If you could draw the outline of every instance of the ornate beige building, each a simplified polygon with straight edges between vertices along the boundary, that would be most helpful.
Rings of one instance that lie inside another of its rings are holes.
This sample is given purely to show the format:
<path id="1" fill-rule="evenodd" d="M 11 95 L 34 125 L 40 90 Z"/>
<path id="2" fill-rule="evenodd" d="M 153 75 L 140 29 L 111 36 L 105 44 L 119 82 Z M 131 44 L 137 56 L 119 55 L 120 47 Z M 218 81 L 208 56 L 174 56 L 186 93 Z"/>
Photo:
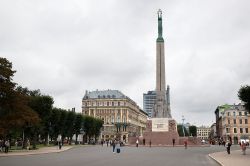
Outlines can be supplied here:
<path id="1" fill-rule="evenodd" d="M 86 91 L 86 92 L 82 100 L 82 111 L 83 115 L 87 115 L 102 119 L 104 121 L 104 125 L 100 135 L 100 139 L 107 140 L 114 139 L 112 138 L 117 138 L 127 142 L 129 137 L 141 136 L 146 127 L 147 115 L 144 111 L 142 111 L 136 103 L 128 97 L 124 95 L 124 94 L 117 90 L 107 90 L 101 91 L 98 90 L 90 92 Z"/>
<path id="2" fill-rule="evenodd" d="M 250 131 L 249 133 L 250 127 L 250 122 L 249 124 L 250 119 L 250 115 L 241 103 L 237 105 L 228 105 L 218 106 L 216 110 L 215 109 L 216 121 L 216 133 L 219 139 L 224 140 L 231 140 L 233 144 L 237 144 L 242 141 L 249 141 L 250 135 Z"/>

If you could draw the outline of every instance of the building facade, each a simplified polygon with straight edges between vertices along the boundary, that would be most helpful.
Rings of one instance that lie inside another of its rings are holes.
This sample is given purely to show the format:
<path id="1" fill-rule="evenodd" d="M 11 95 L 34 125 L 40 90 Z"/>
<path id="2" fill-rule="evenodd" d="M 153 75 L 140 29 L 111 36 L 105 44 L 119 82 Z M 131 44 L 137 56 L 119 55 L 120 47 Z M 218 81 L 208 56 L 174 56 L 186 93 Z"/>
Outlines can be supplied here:
<path id="1" fill-rule="evenodd" d="M 197 137 L 201 139 L 202 140 L 208 141 L 211 129 L 210 127 L 200 126 L 202 127 L 197 127 Z"/>
<path id="2" fill-rule="evenodd" d="M 217 136 L 216 127 L 216 123 L 213 123 L 210 127 L 211 130 L 209 135 L 209 139 L 211 144 L 215 144 Z"/>
<path id="3" fill-rule="evenodd" d="M 156 99 L 156 91 L 148 91 L 148 92 L 143 94 L 143 108 L 144 112 L 146 112 L 150 118 L 151 116 L 152 118 L 152 114 L 154 107 Z M 168 103 L 166 103 L 170 109 L 170 99 L 169 90 L 169 86 L 167 86 L 166 97 L 166 102 Z"/>
<path id="4" fill-rule="evenodd" d="M 129 137 L 141 136 L 146 127 L 147 117 L 147 113 L 140 109 L 138 105 L 132 100 L 119 91 L 117 90 L 108 90 L 100 91 L 96 90 L 96 91 L 86 92 L 82 100 L 82 111 L 83 115 L 88 115 L 93 117 L 102 119 L 104 122 L 103 129 L 100 135 L 100 139 L 107 140 L 117 138 L 124 141 L 124 142 L 128 142 Z"/>
<path id="5" fill-rule="evenodd" d="M 228 140 L 232 141 L 233 144 L 237 144 L 242 141 L 249 141 L 249 139 L 250 133 L 249 135 L 250 124 L 249 126 L 250 117 L 247 111 L 241 103 L 237 105 L 226 105 L 218 106 L 216 110 L 215 109 L 216 121 L 216 134 L 218 138 L 225 141 Z"/>

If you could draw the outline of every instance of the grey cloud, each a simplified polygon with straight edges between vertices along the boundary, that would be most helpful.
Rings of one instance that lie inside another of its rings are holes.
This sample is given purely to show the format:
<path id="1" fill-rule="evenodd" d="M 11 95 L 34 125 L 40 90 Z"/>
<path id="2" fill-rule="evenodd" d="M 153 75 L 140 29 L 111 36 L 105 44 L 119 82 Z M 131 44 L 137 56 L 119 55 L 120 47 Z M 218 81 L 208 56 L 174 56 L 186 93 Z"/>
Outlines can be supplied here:
<path id="1" fill-rule="evenodd" d="M 119 89 L 142 106 L 142 94 L 155 88 L 155 42 L 157 35 L 157 21 L 156 12 L 160 7 L 163 11 L 163 18 L 166 59 L 166 82 L 171 86 L 171 104 L 173 116 L 180 122 L 183 114 L 190 123 L 210 125 L 214 118 L 214 110 L 218 104 L 239 102 L 237 98 L 237 91 L 242 84 L 249 84 L 250 67 L 249 48 L 250 39 L 249 2 L 244 0 L 239 2 L 233 1 L 184 1 L 137 1 L 133 2 L 123 1 L 66 1 L 0 1 L 0 56 L 8 58 L 12 63 L 17 72 L 14 79 L 18 83 L 33 89 L 40 89 L 45 93 L 53 96 L 57 107 L 69 108 L 76 107 L 77 111 L 81 112 L 81 100 L 85 90 L 106 89 Z"/>

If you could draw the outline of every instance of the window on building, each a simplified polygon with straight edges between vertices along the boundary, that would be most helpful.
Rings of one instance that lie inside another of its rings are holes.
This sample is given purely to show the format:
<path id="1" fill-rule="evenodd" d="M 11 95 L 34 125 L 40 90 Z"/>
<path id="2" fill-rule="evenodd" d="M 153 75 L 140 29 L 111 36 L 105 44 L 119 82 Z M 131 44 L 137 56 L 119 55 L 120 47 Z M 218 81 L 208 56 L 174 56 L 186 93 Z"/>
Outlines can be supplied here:
<path id="1" fill-rule="evenodd" d="M 245 116 L 247 116 L 247 112 L 246 111 L 244 112 Z"/>
<path id="2" fill-rule="evenodd" d="M 236 119 L 234 119 L 234 124 L 236 124 Z"/>
<path id="3" fill-rule="evenodd" d="M 248 133 L 248 128 L 245 128 L 245 132 Z"/>
<path id="4" fill-rule="evenodd" d="M 245 124 L 248 124 L 248 119 L 245 119 Z"/>
<path id="5" fill-rule="evenodd" d="M 230 112 L 227 112 L 227 115 L 230 116 Z"/>
<path id="6" fill-rule="evenodd" d="M 114 106 L 114 102 L 112 102 L 112 106 Z"/>
<path id="7" fill-rule="evenodd" d="M 242 119 L 239 120 L 240 124 L 242 124 Z"/>
<path id="8" fill-rule="evenodd" d="M 237 128 L 234 128 L 234 133 L 237 133 Z"/>
<path id="9" fill-rule="evenodd" d="M 236 114 L 237 113 L 233 112 L 233 116 L 236 116 Z"/>
<path id="10" fill-rule="evenodd" d="M 120 106 L 120 102 L 118 102 L 118 106 Z"/>
<path id="11" fill-rule="evenodd" d="M 243 133 L 243 128 L 240 128 L 240 133 Z"/>
<path id="12" fill-rule="evenodd" d="M 239 112 L 239 116 L 242 116 L 242 112 Z"/>
<path id="13" fill-rule="evenodd" d="M 228 124 L 230 124 L 230 119 L 228 119 Z"/>
<path id="14" fill-rule="evenodd" d="M 107 102 L 107 106 L 109 106 L 109 102 Z"/>
<path id="15" fill-rule="evenodd" d="M 230 132 L 229 128 L 226 128 L 226 133 L 230 133 Z"/>

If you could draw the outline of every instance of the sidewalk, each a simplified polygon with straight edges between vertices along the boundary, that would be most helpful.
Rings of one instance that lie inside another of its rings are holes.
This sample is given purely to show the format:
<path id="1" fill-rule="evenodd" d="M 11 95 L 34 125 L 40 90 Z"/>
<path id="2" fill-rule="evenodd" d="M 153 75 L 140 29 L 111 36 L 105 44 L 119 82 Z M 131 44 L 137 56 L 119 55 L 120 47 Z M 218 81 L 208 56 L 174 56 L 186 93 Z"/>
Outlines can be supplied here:
<path id="1" fill-rule="evenodd" d="M 65 151 L 72 148 L 74 146 L 63 146 L 61 150 L 58 149 L 58 146 L 53 146 L 51 147 L 44 147 L 37 150 L 24 150 L 15 152 L 3 153 L 1 151 L 0 156 L 0 157 L 15 156 L 29 155 L 42 154 L 53 153 L 57 153 Z"/>
<path id="2" fill-rule="evenodd" d="M 250 148 L 247 148 L 246 153 L 246 155 L 242 155 L 242 151 L 241 150 L 237 150 L 231 151 L 231 155 L 227 154 L 226 150 L 222 152 L 220 152 L 209 154 L 210 157 L 217 161 L 220 165 L 225 166 L 231 166 L 248 165 L 250 162 Z"/>

